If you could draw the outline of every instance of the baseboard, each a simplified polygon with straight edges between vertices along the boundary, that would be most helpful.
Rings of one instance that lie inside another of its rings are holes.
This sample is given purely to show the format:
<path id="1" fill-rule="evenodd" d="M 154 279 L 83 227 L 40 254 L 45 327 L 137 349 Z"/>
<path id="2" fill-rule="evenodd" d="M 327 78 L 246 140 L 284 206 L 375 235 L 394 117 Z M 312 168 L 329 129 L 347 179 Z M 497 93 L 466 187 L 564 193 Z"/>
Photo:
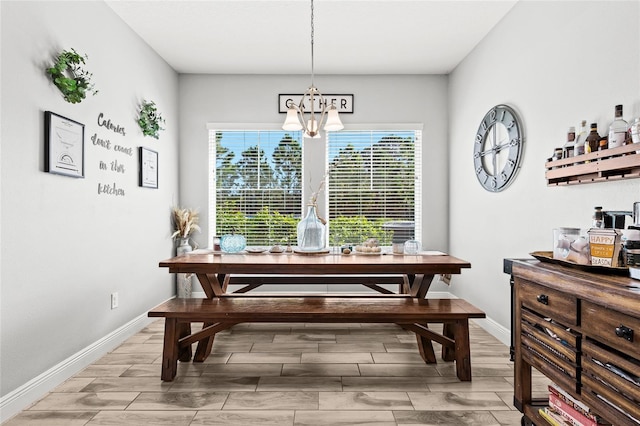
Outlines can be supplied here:
<path id="1" fill-rule="evenodd" d="M 73 355 L 11 392 L 0 398 L 0 422 L 4 422 L 28 407 L 59 385 L 79 372 L 83 369 L 117 347 L 127 339 L 134 335 L 155 320 L 148 318 L 146 312 L 111 333 Z"/>
<path id="2" fill-rule="evenodd" d="M 483 319 L 473 319 L 473 321 L 490 334 L 497 338 L 499 341 L 509 347 L 510 347 L 511 343 L 511 333 L 509 329 L 503 326 L 492 319 L 488 317 Z"/>
<path id="3" fill-rule="evenodd" d="M 449 292 L 429 292 L 428 295 L 429 298 L 439 298 L 444 299 L 457 298 Z M 206 298 L 206 294 L 203 292 L 192 292 L 192 298 Z M 285 294 L 288 292 L 272 292 L 275 294 Z M 310 294 L 319 294 L 316 292 L 307 292 Z M 363 292 L 363 295 L 366 295 L 368 293 Z M 303 291 L 299 294 L 307 293 Z"/>

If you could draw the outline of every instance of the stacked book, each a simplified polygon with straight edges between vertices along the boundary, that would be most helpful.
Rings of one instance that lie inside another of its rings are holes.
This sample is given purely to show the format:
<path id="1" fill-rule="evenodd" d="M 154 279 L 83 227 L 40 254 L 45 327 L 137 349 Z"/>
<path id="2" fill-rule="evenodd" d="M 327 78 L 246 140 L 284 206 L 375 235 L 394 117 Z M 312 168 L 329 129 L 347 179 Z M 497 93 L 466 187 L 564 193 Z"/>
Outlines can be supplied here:
<path id="1" fill-rule="evenodd" d="M 590 408 L 580 401 L 574 398 L 555 384 L 550 384 L 548 388 L 549 390 L 549 406 L 539 410 L 540 415 L 552 426 L 594 426 L 611 425 L 589 409 Z"/>

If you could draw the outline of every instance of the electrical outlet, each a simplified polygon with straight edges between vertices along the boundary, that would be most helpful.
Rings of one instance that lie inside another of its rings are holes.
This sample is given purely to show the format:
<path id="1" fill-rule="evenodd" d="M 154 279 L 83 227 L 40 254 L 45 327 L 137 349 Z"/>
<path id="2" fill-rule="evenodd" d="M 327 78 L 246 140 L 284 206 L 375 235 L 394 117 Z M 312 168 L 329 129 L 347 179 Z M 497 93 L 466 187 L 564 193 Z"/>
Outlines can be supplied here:
<path id="1" fill-rule="evenodd" d="M 441 274 L 440 276 L 440 280 L 446 284 L 450 284 L 452 276 L 451 274 Z"/>
<path id="2" fill-rule="evenodd" d="M 111 294 L 111 309 L 115 309 L 118 308 L 119 303 L 119 299 L 118 294 L 117 292 Z"/>

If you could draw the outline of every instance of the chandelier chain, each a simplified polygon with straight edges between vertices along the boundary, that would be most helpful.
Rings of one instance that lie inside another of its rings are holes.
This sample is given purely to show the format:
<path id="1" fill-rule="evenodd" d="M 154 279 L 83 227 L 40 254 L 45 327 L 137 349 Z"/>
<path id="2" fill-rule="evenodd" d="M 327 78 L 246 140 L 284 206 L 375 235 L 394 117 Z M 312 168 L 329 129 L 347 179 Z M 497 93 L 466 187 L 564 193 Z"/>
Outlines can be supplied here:
<path id="1" fill-rule="evenodd" d="M 311 0 L 311 79 L 312 87 L 314 84 L 314 5 L 313 0 Z"/>

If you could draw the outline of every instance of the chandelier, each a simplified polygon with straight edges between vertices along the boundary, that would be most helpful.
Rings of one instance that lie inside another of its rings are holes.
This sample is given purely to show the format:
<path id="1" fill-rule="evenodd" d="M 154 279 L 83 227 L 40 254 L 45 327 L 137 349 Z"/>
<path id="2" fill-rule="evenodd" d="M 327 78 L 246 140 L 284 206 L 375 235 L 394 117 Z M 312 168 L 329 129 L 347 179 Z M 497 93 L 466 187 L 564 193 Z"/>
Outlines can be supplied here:
<path id="1" fill-rule="evenodd" d="M 292 131 L 304 130 L 305 137 L 316 138 L 320 137 L 319 132 L 322 127 L 326 131 L 336 131 L 344 128 L 334 104 L 327 105 L 325 98 L 314 85 L 314 11 L 313 0 L 311 0 L 311 85 L 305 93 L 303 94 L 299 104 L 291 103 L 287 111 L 287 115 L 284 123 L 281 129 Z M 309 119 L 305 118 L 305 114 L 309 114 Z M 319 117 L 315 118 L 318 111 Z"/>

